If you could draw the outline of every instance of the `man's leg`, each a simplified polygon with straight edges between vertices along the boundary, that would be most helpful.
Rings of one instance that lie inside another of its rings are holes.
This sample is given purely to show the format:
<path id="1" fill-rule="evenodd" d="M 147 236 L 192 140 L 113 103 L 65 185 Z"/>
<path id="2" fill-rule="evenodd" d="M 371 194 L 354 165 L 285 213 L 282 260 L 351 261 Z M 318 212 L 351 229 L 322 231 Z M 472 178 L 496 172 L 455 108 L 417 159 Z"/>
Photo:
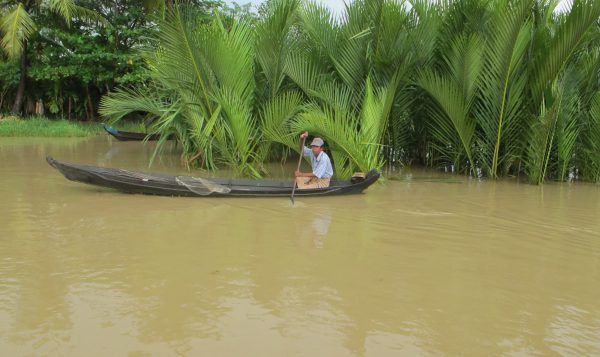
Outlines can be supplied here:
<path id="1" fill-rule="evenodd" d="M 298 189 L 309 189 L 324 188 L 329 187 L 330 182 L 330 178 L 327 178 L 319 179 L 315 177 L 310 178 L 304 177 L 298 177 L 296 180 L 298 187 Z"/>
<path id="2" fill-rule="evenodd" d="M 310 179 L 309 177 L 296 177 L 296 184 L 298 189 L 303 189 L 308 188 L 305 186 L 307 186 Z"/>

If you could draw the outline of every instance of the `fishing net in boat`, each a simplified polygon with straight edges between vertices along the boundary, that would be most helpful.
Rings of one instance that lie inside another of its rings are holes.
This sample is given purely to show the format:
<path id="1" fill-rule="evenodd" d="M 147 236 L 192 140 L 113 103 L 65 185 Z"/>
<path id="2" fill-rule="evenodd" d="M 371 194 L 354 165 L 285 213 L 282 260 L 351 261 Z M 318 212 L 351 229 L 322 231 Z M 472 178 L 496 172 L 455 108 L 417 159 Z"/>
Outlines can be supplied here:
<path id="1" fill-rule="evenodd" d="M 213 193 L 218 193 L 225 194 L 230 192 L 232 190 L 230 188 L 213 182 L 209 180 L 201 178 L 186 176 L 177 176 L 175 179 L 178 184 L 184 186 L 191 191 L 199 195 L 205 196 L 209 195 Z"/>

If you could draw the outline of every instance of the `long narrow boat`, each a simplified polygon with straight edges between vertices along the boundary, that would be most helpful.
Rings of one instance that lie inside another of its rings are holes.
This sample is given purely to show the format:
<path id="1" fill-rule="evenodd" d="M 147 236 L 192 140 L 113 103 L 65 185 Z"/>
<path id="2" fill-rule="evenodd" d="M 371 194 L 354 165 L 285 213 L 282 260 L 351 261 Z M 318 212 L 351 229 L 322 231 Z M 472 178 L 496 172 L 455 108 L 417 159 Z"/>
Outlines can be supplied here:
<path id="1" fill-rule="evenodd" d="M 160 135 L 156 134 L 149 134 L 133 132 L 121 131 L 102 123 L 102 125 L 105 131 L 117 139 L 121 141 L 141 141 L 145 139 L 153 141 L 160 139 Z"/>
<path id="2" fill-rule="evenodd" d="M 137 172 L 120 169 L 92 166 L 62 162 L 47 156 L 47 162 L 63 174 L 67 179 L 92 185 L 115 189 L 128 193 L 133 193 L 168 196 L 217 197 L 248 197 L 289 196 L 293 189 L 291 180 L 280 181 L 272 180 L 246 180 L 211 178 L 210 179 L 187 176 L 173 176 L 169 175 Z M 360 193 L 377 181 L 381 174 L 376 170 L 371 170 L 361 181 L 332 181 L 329 187 L 325 188 L 296 190 L 295 196 L 321 196 L 355 194 Z"/>

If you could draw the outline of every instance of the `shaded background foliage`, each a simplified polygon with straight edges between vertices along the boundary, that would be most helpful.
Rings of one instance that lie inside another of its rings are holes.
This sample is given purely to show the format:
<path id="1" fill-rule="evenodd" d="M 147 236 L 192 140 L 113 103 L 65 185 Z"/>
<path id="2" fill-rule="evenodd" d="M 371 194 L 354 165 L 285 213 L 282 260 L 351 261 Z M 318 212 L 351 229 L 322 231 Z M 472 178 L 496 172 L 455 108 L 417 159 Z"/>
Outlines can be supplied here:
<path id="1" fill-rule="evenodd" d="M 169 2 L 140 0 L 78 0 L 72 2 L 106 20 L 103 26 L 96 21 L 90 22 L 88 18 L 73 15 L 70 21 L 65 21 L 41 1 L 38 6 L 36 1 L 6 1 L 2 4 L 3 16 L 12 11 L 17 3 L 31 3 L 29 12 L 38 29 L 28 38 L 27 55 L 28 60 L 27 89 L 25 93 L 25 104 L 21 109 L 21 114 L 32 114 L 35 110 L 35 102 L 41 99 L 46 116 L 59 116 L 76 120 L 92 120 L 98 118 L 98 105 L 101 97 L 117 86 L 141 85 L 148 80 L 139 50 L 150 45 L 158 27 L 158 22 Z M 20 72 L 18 58 L 13 60 L 3 53 L 0 64 L 0 112 L 7 113 L 11 111 L 18 85 Z M 223 2 L 212 0 L 197 0 L 187 2 L 199 10 L 200 16 L 209 20 L 213 9 L 223 6 Z M 235 9 L 224 8 L 233 14 Z"/>
<path id="2" fill-rule="evenodd" d="M 35 85 L 29 86 L 28 95 L 43 99 L 49 112 L 65 117 L 72 116 L 80 119 L 91 120 L 96 117 L 98 103 L 100 98 L 118 85 L 138 85 L 147 79 L 140 56 L 136 50 L 141 45 L 149 41 L 156 26 L 147 21 L 145 12 L 133 1 L 105 1 L 102 7 L 94 9 L 107 18 L 111 26 L 103 27 L 91 27 L 82 22 L 75 20 L 69 27 L 53 15 L 43 14 L 39 21 L 49 25 L 32 39 L 29 72 L 30 79 Z M 98 5 L 90 0 L 89 9 Z M 69 101 L 71 108 L 69 112 Z"/>

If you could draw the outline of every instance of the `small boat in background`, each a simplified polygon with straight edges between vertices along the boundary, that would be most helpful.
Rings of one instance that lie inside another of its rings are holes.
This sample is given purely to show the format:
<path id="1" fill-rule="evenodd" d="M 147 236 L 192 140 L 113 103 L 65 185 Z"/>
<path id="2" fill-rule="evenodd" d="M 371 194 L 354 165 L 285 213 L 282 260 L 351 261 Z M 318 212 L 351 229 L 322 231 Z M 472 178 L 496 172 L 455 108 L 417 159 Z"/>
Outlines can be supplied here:
<path id="1" fill-rule="evenodd" d="M 221 178 L 204 178 L 188 176 L 177 176 L 137 172 L 121 169 L 92 166 L 62 162 L 48 156 L 46 161 L 70 180 L 97 186 L 115 189 L 123 192 L 164 196 L 219 197 L 281 197 L 290 196 L 293 189 L 293 184 L 291 180 L 249 180 Z M 356 194 L 360 193 L 377 181 L 381 174 L 376 170 L 371 170 L 363 178 L 341 181 L 331 181 L 330 186 L 325 188 L 295 190 L 295 196 L 322 196 Z"/>
<path id="2" fill-rule="evenodd" d="M 102 125 L 105 131 L 117 139 L 121 141 L 142 141 L 145 139 L 152 141 L 159 140 L 160 136 L 159 134 L 150 134 L 131 132 L 124 131 L 120 131 L 103 123 Z"/>

